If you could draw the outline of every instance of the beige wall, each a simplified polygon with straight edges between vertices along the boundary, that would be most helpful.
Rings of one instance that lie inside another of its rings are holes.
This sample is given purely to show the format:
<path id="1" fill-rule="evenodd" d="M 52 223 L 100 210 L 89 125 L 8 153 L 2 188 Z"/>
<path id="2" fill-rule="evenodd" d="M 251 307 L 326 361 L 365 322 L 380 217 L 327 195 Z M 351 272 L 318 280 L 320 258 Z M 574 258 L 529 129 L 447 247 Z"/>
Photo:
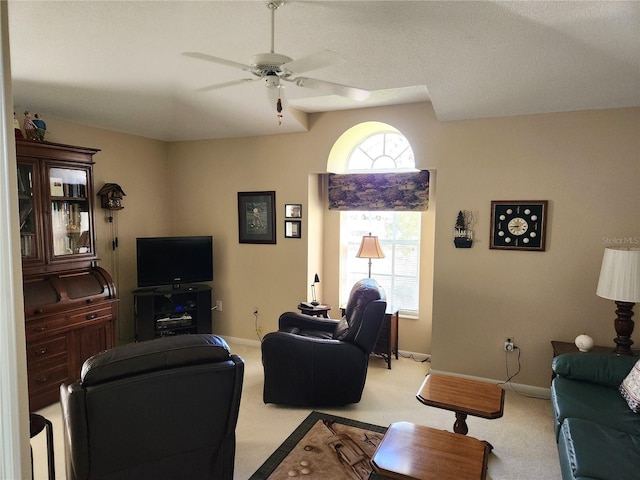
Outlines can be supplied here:
<path id="1" fill-rule="evenodd" d="M 168 144 L 47 119 L 52 141 L 92 146 L 104 150 L 96 156 L 96 187 L 107 181 L 119 183 L 126 193 L 124 210 L 119 213 L 119 279 L 123 339 L 131 338 L 132 291 L 135 286 L 135 237 L 170 234 L 210 234 L 214 236 L 214 300 L 223 300 L 223 312 L 214 312 L 213 331 L 228 336 L 257 340 L 252 309 L 259 306 L 259 323 L 264 333 L 276 328 L 278 315 L 307 297 L 312 274 L 320 272 L 319 297 L 337 306 L 337 214 L 319 210 L 317 196 L 322 194 L 314 174 L 325 172 L 329 152 L 340 135 L 355 124 L 376 119 L 398 128 L 411 141 L 419 168 L 432 170 L 431 207 L 423 219 L 422 285 L 420 318 L 400 320 L 400 350 L 431 353 L 434 369 L 494 379 L 505 379 L 504 338 L 513 337 L 521 352 L 522 373 L 513 381 L 536 386 L 548 386 L 552 339 L 571 341 L 580 332 L 588 332 L 600 345 L 612 345 L 614 304 L 594 295 L 604 246 L 613 242 L 640 239 L 640 108 L 621 109 L 438 123 L 430 104 L 409 105 L 311 115 L 309 133 Z M 489 251 L 490 200 L 549 199 L 547 252 Z M 237 191 L 276 190 L 277 245 L 238 244 Z M 460 209 L 472 210 L 477 218 L 474 247 L 455 250 L 451 233 Z M 303 240 L 283 238 L 284 203 L 303 203 Z M 107 269 L 113 256 L 104 240 L 110 229 L 98 211 L 99 252 Z M 513 355 L 511 371 L 517 366 Z M 316 239 L 323 238 L 322 250 Z"/>

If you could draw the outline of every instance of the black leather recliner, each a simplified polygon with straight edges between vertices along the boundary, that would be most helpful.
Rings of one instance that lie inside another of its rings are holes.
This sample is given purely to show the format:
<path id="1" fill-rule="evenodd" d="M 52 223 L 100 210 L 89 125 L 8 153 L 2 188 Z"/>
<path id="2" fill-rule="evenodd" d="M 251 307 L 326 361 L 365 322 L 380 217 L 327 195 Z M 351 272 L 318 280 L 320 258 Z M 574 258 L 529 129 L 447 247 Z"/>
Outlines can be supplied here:
<path id="1" fill-rule="evenodd" d="M 60 387 L 64 426 L 67 479 L 150 479 L 233 479 L 235 444 L 235 437 L 244 373 L 244 362 L 240 357 L 231 354 L 225 340 L 213 335 L 182 335 L 120 346 L 91 357 L 83 364 L 81 381 Z"/>
<path id="2" fill-rule="evenodd" d="M 264 372 L 264 382 L 263 401 L 269 403 L 296 406 L 337 406 L 360 402 L 365 383 L 369 357 L 374 347 L 384 319 L 386 304 L 384 292 L 373 279 L 363 279 L 355 284 L 350 294 L 344 317 L 339 321 L 290 312 L 282 314 L 279 319 L 279 330 L 265 335 L 262 344 L 262 356 Z"/>

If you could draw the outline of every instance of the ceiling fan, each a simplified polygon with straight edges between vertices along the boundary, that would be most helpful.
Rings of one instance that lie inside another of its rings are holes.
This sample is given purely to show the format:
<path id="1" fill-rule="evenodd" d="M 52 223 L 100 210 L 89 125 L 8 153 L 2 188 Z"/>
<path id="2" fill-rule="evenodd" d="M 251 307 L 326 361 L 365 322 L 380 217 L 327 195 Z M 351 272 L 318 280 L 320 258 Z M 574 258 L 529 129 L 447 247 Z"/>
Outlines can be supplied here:
<path id="1" fill-rule="evenodd" d="M 329 50 L 324 50 L 316 54 L 295 60 L 285 55 L 274 52 L 275 11 L 284 4 L 284 0 L 267 0 L 266 4 L 271 12 L 271 52 L 255 54 L 248 65 L 198 52 L 183 52 L 184 56 L 207 61 L 240 69 L 251 73 L 254 77 L 235 80 L 203 87 L 197 91 L 208 91 L 260 80 L 266 85 L 267 89 L 277 91 L 279 113 L 281 111 L 280 90 L 283 85 L 282 82 L 290 82 L 299 87 L 310 88 L 360 101 L 367 99 L 371 95 L 369 91 L 354 87 L 297 75 L 306 72 L 331 65 L 339 61 L 337 54 Z"/>

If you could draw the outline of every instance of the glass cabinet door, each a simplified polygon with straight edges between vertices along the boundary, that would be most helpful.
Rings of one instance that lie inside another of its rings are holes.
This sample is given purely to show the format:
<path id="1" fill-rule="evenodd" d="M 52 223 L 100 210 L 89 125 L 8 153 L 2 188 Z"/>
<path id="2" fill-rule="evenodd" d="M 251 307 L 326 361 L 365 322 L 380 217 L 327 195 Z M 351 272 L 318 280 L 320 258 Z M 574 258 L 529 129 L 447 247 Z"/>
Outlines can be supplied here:
<path id="1" fill-rule="evenodd" d="M 69 255 L 92 253 L 90 228 L 90 205 L 88 197 L 88 171 L 84 169 L 77 169 L 57 167 L 49 167 L 49 188 L 51 203 L 51 224 L 53 257 L 59 257 Z"/>
<path id="2" fill-rule="evenodd" d="M 35 260 L 40 258 L 40 251 L 38 245 L 38 238 L 39 230 L 37 222 L 38 215 L 35 210 L 38 206 L 38 199 L 34 198 L 34 194 L 37 190 L 36 185 L 37 177 L 34 171 L 34 165 L 20 163 L 17 170 L 18 180 L 18 195 L 19 209 L 20 241 L 21 255 L 24 260 Z"/>

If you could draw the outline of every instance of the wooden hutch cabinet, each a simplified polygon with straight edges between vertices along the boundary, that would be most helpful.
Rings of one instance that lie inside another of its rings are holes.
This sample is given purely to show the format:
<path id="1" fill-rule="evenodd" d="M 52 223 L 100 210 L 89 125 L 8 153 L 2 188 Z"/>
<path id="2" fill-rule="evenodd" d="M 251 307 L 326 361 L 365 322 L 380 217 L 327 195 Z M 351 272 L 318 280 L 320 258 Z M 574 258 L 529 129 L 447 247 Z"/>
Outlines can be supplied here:
<path id="1" fill-rule="evenodd" d="M 115 345 L 115 326 L 118 300 L 115 287 L 109 274 L 97 264 L 93 207 L 94 199 L 92 171 L 93 157 L 99 150 L 81 147 L 20 139 L 16 139 L 20 233 L 20 241 L 24 286 L 25 323 L 30 411 L 36 410 L 59 400 L 59 384 L 79 378 L 82 364 L 89 357 Z"/>

